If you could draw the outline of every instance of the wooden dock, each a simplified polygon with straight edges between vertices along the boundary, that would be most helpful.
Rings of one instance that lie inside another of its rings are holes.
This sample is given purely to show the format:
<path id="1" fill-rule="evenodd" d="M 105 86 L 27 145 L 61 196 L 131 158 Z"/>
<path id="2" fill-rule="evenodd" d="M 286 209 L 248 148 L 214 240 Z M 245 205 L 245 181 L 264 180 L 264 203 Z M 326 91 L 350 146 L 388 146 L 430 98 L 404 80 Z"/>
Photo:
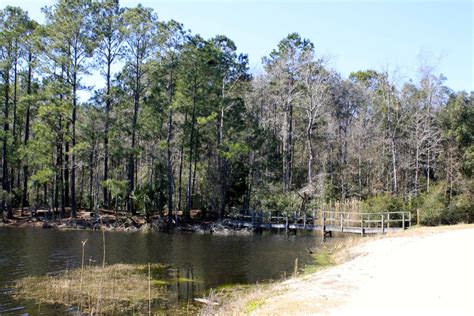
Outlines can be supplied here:
<path id="1" fill-rule="evenodd" d="M 228 224 L 237 227 L 245 227 L 255 229 L 274 229 L 288 231 L 304 230 L 311 231 L 321 231 L 323 236 L 330 236 L 334 232 L 350 233 L 363 235 L 368 234 L 380 234 L 407 229 L 411 224 L 411 212 L 405 212 L 358 213 L 354 212 L 330 212 L 326 211 L 318 212 L 300 212 L 258 211 L 244 211 L 231 215 L 227 220 Z"/>

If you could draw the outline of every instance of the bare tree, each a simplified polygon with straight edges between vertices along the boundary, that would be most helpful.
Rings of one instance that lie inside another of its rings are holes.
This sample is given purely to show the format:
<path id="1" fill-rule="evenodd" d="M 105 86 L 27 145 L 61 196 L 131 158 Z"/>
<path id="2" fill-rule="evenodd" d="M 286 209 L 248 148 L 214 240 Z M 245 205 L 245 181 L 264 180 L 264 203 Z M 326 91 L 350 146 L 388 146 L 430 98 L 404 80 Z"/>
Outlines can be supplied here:
<path id="1" fill-rule="evenodd" d="M 308 156 L 307 165 L 307 179 L 308 185 L 312 185 L 313 179 L 313 168 L 315 157 L 315 148 L 313 142 L 313 136 L 317 119 L 327 111 L 327 106 L 331 96 L 331 74 L 324 68 L 325 60 L 315 60 L 313 50 L 308 50 L 303 55 L 302 62 L 298 69 L 299 80 L 302 82 L 303 90 L 301 101 L 298 106 L 304 111 L 306 124 L 305 130 L 306 140 L 306 147 Z"/>

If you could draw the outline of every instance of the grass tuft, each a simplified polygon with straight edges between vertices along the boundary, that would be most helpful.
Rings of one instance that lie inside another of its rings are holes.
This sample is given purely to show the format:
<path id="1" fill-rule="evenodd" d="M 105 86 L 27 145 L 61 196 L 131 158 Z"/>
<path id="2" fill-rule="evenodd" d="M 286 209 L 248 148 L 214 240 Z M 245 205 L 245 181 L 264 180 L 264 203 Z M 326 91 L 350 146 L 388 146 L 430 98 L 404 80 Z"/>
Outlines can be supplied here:
<path id="1" fill-rule="evenodd" d="M 151 280 L 151 288 L 149 289 L 150 281 L 148 277 L 148 265 L 137 265 L 117 264 L 109 266 L 97 266 L 85 267 L 65 272 L 52 276 L 35 276 L 23 278 L 17 282 L 15 296 L 19 298 L 34 300 L 40 304 L 65 304 L 79 307 L 81 311 L 87 313 L 94 312 L 100 314 L 121 313 L 132 310 L 142 313 L 148 310 L 149 300 L 155 301 L 164 300 L 167 296 L 166 281 L 159 279 Z M 166 267 L 159 264 L 153 264 L 150 269 L 155 272 L 164 271 Z"/>
<path id="2" fill-rule="evenodd" d="M 254 311 L 261 306 L 264 305 L 265 301 L 264 299 L 258 298 L 260 299 L 255 299 L 248 301 L 244 308 L 244 313 L 250 313 Z"/>

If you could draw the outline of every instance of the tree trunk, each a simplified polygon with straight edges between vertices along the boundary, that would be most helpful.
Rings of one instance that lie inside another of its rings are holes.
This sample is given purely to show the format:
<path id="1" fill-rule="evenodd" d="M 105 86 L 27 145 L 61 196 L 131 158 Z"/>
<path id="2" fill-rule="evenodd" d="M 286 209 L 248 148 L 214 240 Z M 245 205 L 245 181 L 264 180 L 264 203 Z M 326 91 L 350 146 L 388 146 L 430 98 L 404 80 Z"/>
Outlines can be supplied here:
<path id="1" fill-rule="evenodd" d="M 110 57 L 107 63 L 106 89 L 107 97 L 106 95 L 105 118 L 104 143 L 104 168 L 103 173 L 104 171 L 103 177 L 104 181 L 108 180 L 108 173 L 109 153 L 109 149 L 108 145 L 109 141 L 109 129 L 110 121 L 111 99 L 111 62 Z M 109 207 L 108 192 L 106 186 L 104 186 L 103 191 L 104 207 Z"/>
<path id="2" fill-rule="evenodd" d="M 89 156 L 89 184 L 88 205 L 89 211 L 92 212 L 94 206 L 93 205 L 93 178 L 94 160 L 93 162 L 94 156 L 94 152 L 92 149 Z"/>
<path id="3" fill-rule="evenodd" d="M 55 205 L 59 205 L 57 200 L 59 196 L 59 202 L 61 209 L 61 218 L 65 218 L 64 192 L 64 187 L 63 183 L 64 179 L 64 170 L 63 161 L 62 142 L 63 144 L 62 136 L 60 136 L 59 141 L 57 145 L 57 161 L 56 174 L 57 172 L 56 181 L 56 182 Z M 63 122 L 59 122 L 60 126 Z"/>
<path id="4" fill-rule="evenodd" d="M 282 134 L 283 142 L 283 151 L 282 149 L 283 159 L 283 192 L 286 193 L 289 191 L 289 170 L 288 153 L 288 146 L 289 148 L 288 139 L 288 114 L 286 110 L 284 114 L 283 131 L 283 136 Z"/>
<path id="5" fill-rule="evenodd" d="M 172 221 L 172 213 L 174 208 L 173 205 L 173 170 L 172 155 L 171 144 L 173 128 L 173 113 L 171 101 L 172 101 L 172 95 L 170 91 L 169 102 L 169 114 L 168 123 L 167 146 L 167 170 L 168 192 L 168 225 L 171 225 Z"/>
<path id="6" fill-rule="evenodd" d="M 74 150 L 76 145 L 76 131 L 77 109 L 77 72 L 76 74 L 77 65 L 75 65 L 73 76 L 73 93 L 72 95 L 73 99 L 72 118 L 71 122 L 72 126 L 72 143 L 73 153 L 71 153 L 71 173 L 70 177 L 71 207 L 71 216 L 76 218 L 77 214 L 77 207 L 75 187 L 75 176 L 76 174 L 75 169 L 76 167 Z"/>
<path id="7" fill-rule="evenodd" d="M 194 162 L 193 173 L 193 178 L 191 188 L 191 201 L 190 205 L 192 206 L 192 199 L 195 194 L 196 183 L 197 171 L 196 173 L 197 168 L 197 164 L 199 160 L 199 153 L 196 147 L 194 154 Z M 198 134 L 196 131 L 196 139 L 198 138 Z"/>
<path id="8" fill-rule="evenodd" d="M 293 106 L 290 102 L 289 109 L 289 124 L 288 145 L 288 154 L 287 152 L 288 158 L 288 170 L 287 168 L 288 174 L 288 192 L 291 188 L 292 182 L 293 158 Z"/>
<path id="9" fill-rule="evenodd" d="M 184 144 L 182 144 L 180 150 L 180 162 L 179 167 L 178 186 L 178 210 L 182 211 L 182 176 L 184 160 Z M 187 113 L 186 111 L 184 121 L 184 125 L 188 124 L 187 123 Z"/>
<path id="10" fill-rule="evenodd" d="M 132 137 L 131 152 L 129 156 L 129 166 L 128 175 L 129 181 L 128 204 L 128 209 L 133 215 L 137 215 L 133 204 L 132 197 L 133 192 L 135 187 L 135 156 L 136 136 L 137 122 L 139 106 L 139 95 L 140 91 L 139 74 L 139 61 L 137 55 L 136 68 L 135 86 L 134 97 L 134 106 L 132 126 Z"/>
<path id="11" fill-rule="evenodd" d="M 24 176 L 23 180 L 22 203 L 22 211 L 28 204 L 28 196 L 27 198 L 28 190 L 28 178 L 29 176 L 28 163 L 24 163 L 23 170 L 23 176 Z M 29 139 L 30 123 L 30 117 L 31 103 L 29 99 L 26 106 L 25 123 L 24 146 L 27 147 Z M 28 68 L 27 91 L 27 95 L 31 97 L 32 91 L 31 92 L 32 73 L 32 52 L 31 47 L 29 47 L 28 56 Z"/>
<path id="12" fill-rule="evenodd" d="M 393 192 L 396 194 L 398 191 L 397 175 L 396 156 L 396 150 L 394 136 L 392 135 L 390 140 L 391 146 L 392 165 L 393 179 Z"/>
<path id="13" fill-rule="evenodd" d="M 359 194 L 359 198 L 362 198 L 362 161 L 360 153 L 359 152 L 358 159 L 358 182 Z"/>
<path id="14" fill-rule="evenodd" d="M 283 145 L 283 176 L 284 184 L 283 189 L 285 193 L 289 192 L 291 188 L 292 168 L 292 148 L 293 118 L 293 107 L 291 103 L 287 104 L 285 113 L 284 114 L 284 122 Z"/>
<path id="15" fill-rule="evenodd" d="M 193 149 L 195 141 L 194 136 L 195 131 L 196 111 L 196 78 L 194 79 L 193 96 L 192 98 L 193 100 L 192 117 L 191 124 L 190 143 L 188 169 L 188 180 L 186 194 L 185 220 L 188 221 L 189 219 L 189 214 L 191 207 L 192 183 L 192 175 L 193 153 Z"/>
<path id="16" fill-rule="evenodd" d="M 430 153 L 430 149 L 428 146 L 427 155 L 427 192 L 429 192 L 430 188 L 430 158 L 431 160 Z"/>
<path id="17" fill-rule="evenodd" d="M 84 187 L 85 169 L 84 164 L 82 164 L 81 168 L 80 179 L 81 179 L 80 183 L 79 198 L 79 203 L 78 203 L 82 208 L 83 204 L 83 201 Z"/>
<path id="18" fill-rule="evenodd" d="M 414 195 L 417 196 L 418 192 L 418 187 L 419 169 L 419 147 L 418 140 L 416 140 L 415 157 L 415 171 L 414 190 Z"/>
<path id="19" fill-rule="evenodd" d="M 348 136 L 347 135 L 347 128 L 343 127 L 342 135 L 343 141 L 342 139 L 341 158 L 341 199 L 344 200 L 347 198 L 348 192 L 348 185 L 346 185 L 346 177 L 347 157 L 348 145 L 347 140 Z"/>
<path id="20" fill-rule="evenodd" d="M 255 153 L 251 152 L 249 156 L 249 164 L 250 168 L 248 176 L 247 185 L 247 190 L 243 205 L 243 209 L 247 211 L 250 209 L 251 200 L 253 183 L 254 167 L 254 160 Z"/>
<path id="21" fill-rule="evenodd" d="M 66 140 L 64 146 L 64 160 L 65 168 L 64 172 L 65 180 L 64 187 L 65 185 L 65 205 L 69 207 L 70 205 L 71 207 L 70 198 L 70 174 L 69 170 L 70 166 L 70 152 L 69 154 L 70 148 L 70 144 L 68 140 Z M 70 122 L 66 122 L 66 134 L 68 134 L 69 136 L 70 126 Z"/>
<path id="22" fill-rule="evenodd" d="M 223 220 L 225 211 L 226 189 L 227 183 L 226 171 L 225 160 L 220 153 L 221 147 L 223 143 L 224 133 L 224 124 L 225 106 L 224 102 L 225 98 L 225 84 L 223 80 L 222 89 L 222 93 L 221 108 L 218 127 L 217 150 L 218 165 L 220 177 L 220 196 L 219 215 L 219 219 Z"/>
<path id="23" fill-rule="evenodd" d="M 57 213 L 59 202 L 58 204 L 59 194 L 59 187 L 60 169 L 58 169 L 58 161 L 59 157 L 56 157 L 56 167 L 59 171 L 56 172 L 53 183 L 52 188 L 52 206 L 51 204 L 52 211 L 55 215 Z M 59 150 L 58 145 L 56 149 L 56 154 L 58 154 Z"/>
<path id="24" fill-rule="evenodd" d="M 13 111 L 12 134 L 12 144 L 13 150 L 16 150 L 16 137 L 17 115 L 17 96 L 18 76 L 17 72 L 18 62 L 18 50 L 17 43 L 15 43 L 15 48 L 14 71 L 14 76 L 13 99 Z M 13 189 L 15 186 L 15 167 L 13 164 L 11 167 L 11 175 L 10 173 L 11 179 L 10 184 Z"/>
<path id="25" fill-rule="evenodd" d="M 3 163 L 2 174 L 2 187 L 5 192 L 2 199 L 2 211 L 7 213 L 7 218 L 13 218 L 13 213 L 11 207 L 10 200 L 9 202 L 11 189 L 10 186 L 8 166 L 8 147 L 9 119 L 9 94 L 10 86 L 9 69 L 5 70 L 4 91 L 4 95 L 5 99 L 4 108 L 4 120 L 3 129 L 4 135 L 3 135 L 2 158 Z"/>
<path id="26" fill-rule="evenodd" d="M 313 175 L 312 170 L 313 172 L 314 156 L 314 151 L 312 143 L 312 125 L 314 125 L 310 122 L 307 127 L 307 132 L 306 130 L 307 138 L 308 158 L 308 162 L 307 169 L 308 167 L 307 174 L 307 180 L 309 185 L 312 185 L 313 181 Z"/>

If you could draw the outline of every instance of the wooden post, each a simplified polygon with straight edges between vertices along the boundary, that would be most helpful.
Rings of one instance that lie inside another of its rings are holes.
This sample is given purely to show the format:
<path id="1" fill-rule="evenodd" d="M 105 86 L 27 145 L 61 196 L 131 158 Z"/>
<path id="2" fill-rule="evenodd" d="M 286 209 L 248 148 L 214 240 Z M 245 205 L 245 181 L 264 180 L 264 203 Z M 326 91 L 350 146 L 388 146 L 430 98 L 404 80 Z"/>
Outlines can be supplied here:
<path id="1" fill-rule="evenodd" d="M 306 212 L 304 212 L 303 219 L 303 228 L 306 229 L 306 221 L 307 219 Z"/>
<path id="2" fill-rule="evenodd" d="M 391 213 L 387 212 L 387 228 L 390 228 L 390 214 Z"/>
<path id="3" fill-rule="evenodd" d="M 313 210 L 313 228 L 316 224 L 316 212 L 317 211 Z"/>
<path id="4" fill-rule="evenodd" d="M 361 236 L 364 236 L 364 222 L 363 213 L 361 213 Z"/>
<path id="5" fill-rule="evenodd" d="M 402 227 L 404 231 L 405 228 L 405 212 L 402 212 Z"/>
<path id="6" fill-rule="evenodd" d="M 411 212 L 409 212 L 408 215 L 408 227 L 411 227 L 411 223 L 412 219 Z"/>
<path id="7" fill-rule="evenodd" d="M 325 239 L 326 225 L 326 215 L 324 211 L 322 214 L 323 218 L 322 216 L 322 234 L 323 240 Z"/>
<path id="8" fill-rule="evenodd" d="M 417 224 L 419 227 L 420 223 L 420 210 L 418 207 L 417 212 Z"/>
<path id="9" fill-rule="evenodd" d="M 344 214 L 342 213 L 340 213 L 340 229 L 342 233 L 343 231 L 343 218 Z"/>
<path id="10" fill-rule="evenodd" d="M 381 214 L 382 231 L 382 234 L 385 234 L 385 229 L 384 225 L 385 227 L 384 222 L 384 214 Z"/>
<path id="11" fill-rule="evenodd" d="M 252 221 L 252 229 L 254 227 L 255 219 L 255 211 L 252 211 L 251 215 Z"/>
<path id="12" fill-rule="evenodd" d="M 289 223 L 288 216 L 288 212 L 285 212 L 286 215 L 285 220 L 285 229 L 286 233 L 288 233 Z"/>

